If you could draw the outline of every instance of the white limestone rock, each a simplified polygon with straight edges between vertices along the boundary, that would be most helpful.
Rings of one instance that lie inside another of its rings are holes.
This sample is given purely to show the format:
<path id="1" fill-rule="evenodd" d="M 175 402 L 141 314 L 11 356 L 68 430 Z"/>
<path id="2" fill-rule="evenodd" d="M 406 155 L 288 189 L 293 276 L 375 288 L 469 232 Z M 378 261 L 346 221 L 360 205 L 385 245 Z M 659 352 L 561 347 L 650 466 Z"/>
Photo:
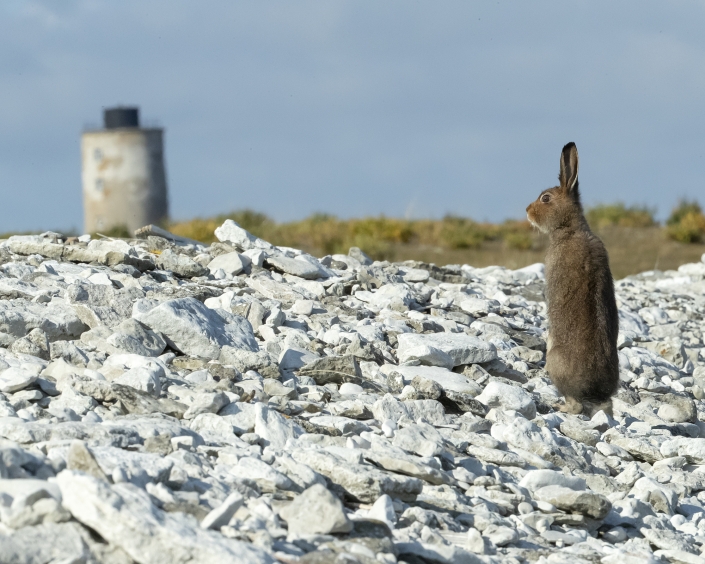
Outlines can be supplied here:
<path id="1" fill-rule="evenodd" d="M 298 260 L 298 258 L 290 258 L 281 256 L 270 256 L 265 260 L 265 264 L 279 271 L 308 280 L 315 280 L 321 277 L 321 269 L 316 265 L 304 260 Z"/>
<path id="2" fill-rule="evenodd" d="M 34 371 L 28 370 L 28 367 L 9 367 L 0 373 L 0 392 L 5 392 L 14 393 L 23 390 L 36 381 L 38 377 L 38 373 Z"/>
<path id="3" fill-rule="evenodd" d="M 112 486 L 105 482 L 84 474 L 65 470 L 57 476 L 57 482 L 62 493 L 63 505 L 77 521 L 94 530 L 109 543 L 118 546 L 137 562 L 148 562 L 156 564 L 193 563 L 209 564 L 216 561 L 250 564 L 260 563 L 274 564 L 274 559 L 264 551 L 249 544 L 229 539 L 219 534 L 193 526 L 189 519 L 178 513 L 167 513 L 154 506 L 146 492 L 130 484 L 116 484 Z"/>
<path id="4" fill-rule="evenodd" d="M 175 252 L 171 249 L 165 249 L 158 257 L 156 261 L 157 267 L 160 269 L 169 271 L 181 277 L 189 278 L 206 275 L 209 271 L 204 266 L 198 263 L 188 256 L 184 254 Z"/>
<path id="5" fill-rule="evenodd" d="M 386 494 L 380 497 L 373 505 L 371 509 L 369 510 L 367 515 L 369 518 L 384 522 L 388 525 L 390 529 L 394 529 L 395 523 L 398 522 L 391 497 Z"/>
<path id="6" fill-rule="evenodd" d="M 228 219 L 219 227 L 215 230 L 215 234 L 219 241 L 226 242 L 230 242 L 244 251 L 253 250 L 269 250 L 273 248 L 271 244 L 261 239 L 256 237 L 238 225 L 235 221 Z"/>
<path id="7" fill-rule="evenodd" d="M 249 266 L 252 262 L 250 258 L 237 252 L 230 252 L 218 256 L 208 263 L 207 269 L 213 274 L 220 269 L 230 276 L 234 276 L 239 274 Z"/>
<path id="8" fill-rule="evenodd" d="M 321 357 L 309 350 L 296 347 L 287 347 L 280 352 L 278 362 L 281 370 L 297 370 Z"/>
<path id="9" fill-rule="evenodd" d="M 122 352 L 136 354 L 143 356 L 157 357 L 162 354 L 166 346 L 166 342 L 160 334 L 153 331 L 135 319 L 127 319 L 117 326 L 114 331 L 106 340 L 107 343 Z"/>
<path id="10" fill-rule="evenodd" d="M 374 292 L 361 290 L 356 292 L 355 297 L 360 300 L 369 304 L 378 309 L 389 308 L 406 309 L 414 300 L 413 296 L 407 284 L 386 284 Z"/>
<path id="11" fill-rule="evenodd" d="M 612 508 L 611 502 L 604 496 L 600 494 L 586 490 L 580 491 L 557 485 L 551 485 L 539 489 L 534 492 L 536 497 L 540 501 L 547 502 L 564 511 L 579 513 L 595 519 L 604 519 Z"/>
<path id="12" fill-rule="evenodd" d="M 436 382 L 446 391 L 452 391 L 467 394 L 474 396 L 481 393 L 482 389 L 475 381 L 462 374 L 456 373 L 444 368 L 432 366 L 390 366 L 381 367 L 386 373 L 396 372 L 402 375 L 404 379 L 404 383 L 410 383 L 415 377 L 419 377 Z"/>
<path id="13" fill-rule="evenodd" d="M 346 533 L 352 530 L 352 524 L 345 513 L 341 501 L 330 492 L 324 485 L 316 484 L 307 489 L 281 510 L 279 515 L 287 521 L 289 533 L 297 535 L 313 535 L 320 534 L 325 535 L 337 533 Z"/>
<path id="14" fill-rule="evenodd" d="M 23 337 L 35 328 L 41 328 L 51 341 L 62 339 L 76 339 L 88 328 L 79 317 L 71 306 L 60 301 L 50 302 L 46 304 L 17 300 L 1 300 L 0 305 L 0 333 L 4 333 L 15 338 Z"/>
<path id="15" fill-rule="evenodd" d="M 536 491 L 541 488 L 548 486 L 560 486 L 578 491 L 585 490 L 587 486 L 585 480 L 579 477 L 569 476 L 557 471 L 549 470 L 533 470 L 526 473 L 519 483 L 519 485 L 532 491 Z"/>
<path id="16" fill-rule="evenodd" d="M 158 398 L 161 393 L 161 384 L 158 373 L 162 371 L 156 371 L 147 367 L 140 366 L 128 370 L 113 380 L 116 383 L 132 387 L 138 390 L 144 391 L 153 396 Z"/>
<path id="17" fill-rule="evenodd" d="M 449 368 L 460 365 L 488 362 L 497 358 L 497 352 L 495 346 L 480 339 L 464 334 L 442 333 L 424 334 L 406 333 L 398 336 L 399 347 L 397 352 L 401 363 L 411 360 L 420 360 L 422 364 L 427 364 Z M 433 351 L 440 351 L 441 355 Z"/>
<path id="18" fill-rule="evenodd" d="M 200 525 L 202 529 L 212 529 L 217 530 L 228 524 L 230 520 L 235 513 L 244 503 L 244 497 L 238 492 L 233 492 L 216 508 L 211 511 L 203 520 Z"/>
<path id="19" fill-rule="evenodd" d="M 313 310 L 315 303 L 313 300 L 297 300 L 291 308 L 291 312 L 298 315 L 310 316 Z"/>
<path id="20" fill-rule="evenodd" d="M 519 412 L 528 419 L 533 419 L 536 415 L 536 406 L 531 396 L 520 387 L 511 385 L 496 381 L 491 381 L 485 388 L 482 393 L 474 398 L 489 408 L 500 408 L 506 410 L 513 410 Z"/>
<path id="21" fill-rule="evenodd" d="M 439 455 L 444 451 L 443 444 L 443 438 L 431 425 L 425 424 L 417 424 L 407 426 L 396 431 L 393 441 L 393 445 L 404 450 L 427 458 Z"/>
<path id="22" fill-rule="evenodd" d="M 259 459 L 254 457 L 244 457 L 239 459 L 237 466 L 232 471 L 236 476 L 255 481 L 260 488 L 273 493 L 277 490 L 285 490 L 289 491 L 297 489 L 295 485 L 284 473 L 278 471 L 274 467 Z"/>
<path id="23" fill-rule="evenodd" d="M 0 532 L 0 545 L 2 549 L 2 561 L 10 563 L 69 562 L 86 562 L 90 558 L 95 556 L 86 542 L 86 532 L 81 525 L 73 521 L 66 523 L 49 523 L 24 527 L 14 531 L 9 535 Z"/>
<path id="24" fill-rule="evenodd" d="M 194 298 L 180 298 L 167 301 L 147 311 L 136 310 L 133 314 L 136 319 L 153 330 L 164 335 L 170 346 L 187 354 L 216 360 L 220 355 L 220 347 L 227 346 L 256 352 L 259 348 L 250 324 L 246 319 L 223 310 L 212 310 Z"/>
<path id="25" fill-rule="evenodd" d="M 337 453 L 308 449 L 297 449 L 292 452 L 292 456 L 297 461 L 308 466 L 342 488 L 348 495 L 365 503 L 373 503 L 382 495 L 387 494 L 394 498 L 409 502 L 414 501 L 422 490 L 422 481 L 418 479 L 382 471 L 370 465 L 365 464 L 358 458 L 359 462 L 348 461 Z"/>
<path id="26" fill-rule="evenodd" d="M 255 404 L 255 419 L 254 430 L 262 439 L 266 445 L 270 445 L 275 448 L 281 448 L 285 446 L 287 440 L 295 438 L 304 432 L 298 425 L 297 425 L 284 418 L 281 414 L 268 408 L 260 403 Z"/>

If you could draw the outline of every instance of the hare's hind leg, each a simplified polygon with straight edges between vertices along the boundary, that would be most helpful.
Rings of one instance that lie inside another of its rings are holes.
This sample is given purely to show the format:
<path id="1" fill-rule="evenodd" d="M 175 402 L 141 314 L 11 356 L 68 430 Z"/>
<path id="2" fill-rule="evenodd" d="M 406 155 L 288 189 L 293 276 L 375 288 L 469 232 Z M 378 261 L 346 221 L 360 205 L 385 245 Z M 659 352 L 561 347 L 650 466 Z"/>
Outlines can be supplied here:
<path id="1" fill-rule="evenodd" d="M 560 407 L 560 411 L 566 413 L 573 414 L 577 415 L 583 412 L 583 404 L 572 397 L 567 396 L 565 400 L 565 404 Z"/>

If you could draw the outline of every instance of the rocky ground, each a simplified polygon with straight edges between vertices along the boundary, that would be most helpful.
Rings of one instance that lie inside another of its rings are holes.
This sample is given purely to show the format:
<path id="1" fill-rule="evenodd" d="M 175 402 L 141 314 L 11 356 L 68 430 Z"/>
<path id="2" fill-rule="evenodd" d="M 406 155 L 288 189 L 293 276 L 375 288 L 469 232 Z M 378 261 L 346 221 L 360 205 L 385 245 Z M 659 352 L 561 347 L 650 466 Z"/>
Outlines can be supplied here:
<path id="1" fill-rule="evenodd" d="M 294 249 L 273 247 L 228 221 L 215 232 L 221 242 L 208 246 L 151 235 L 133 241 L 65 239 L 57 233 L 13 237 L 0 244 L 0 560 L 11 564 L 300 562 L 312 564 L 550 562 L 625 564 L 648 562 L 705 562 L 705 349 L 705 263 L 688 264 L 675 271 L 646 273 L 619 281 L 621 390 L 614 401 L 614 418 L 600 412 L 591 419 L 559 413 L 560 398 L 543 369 L 546 325 L 542 265 L 517 270 L 372 262 L 359 250 L 318 260 Z"/>

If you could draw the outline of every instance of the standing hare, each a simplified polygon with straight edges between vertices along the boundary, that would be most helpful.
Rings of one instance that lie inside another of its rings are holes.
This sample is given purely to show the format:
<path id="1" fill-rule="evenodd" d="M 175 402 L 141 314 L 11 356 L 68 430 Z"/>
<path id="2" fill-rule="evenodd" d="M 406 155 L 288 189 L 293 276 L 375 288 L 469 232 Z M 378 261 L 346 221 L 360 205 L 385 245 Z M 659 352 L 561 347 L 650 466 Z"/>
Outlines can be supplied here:
<path id="1" fill-rule="evenodd" d="M 544 190 L 537 199 L 526 208 L 529 221 L 541 231 L 549 235 L 549 244 L 546 257 L 546 296 L 548 308 L 549 333 L 546 360 L 546 369 L 556 387 L 565 397 L 564 411 L 576 414 L 584 412 L 588 414 L 601 410 L 611 414 L 612 405 L 611 396 L 617 391 L 619 383 L 619 367 L 617 347 L 618 327 L 618 314 L 607 252 L 601 240 L 592 233 L 583 214 L 578 185 L 578 152 L 575 144 L 571 142 L 564 146 L 560 161 L 559 186 Z"/>

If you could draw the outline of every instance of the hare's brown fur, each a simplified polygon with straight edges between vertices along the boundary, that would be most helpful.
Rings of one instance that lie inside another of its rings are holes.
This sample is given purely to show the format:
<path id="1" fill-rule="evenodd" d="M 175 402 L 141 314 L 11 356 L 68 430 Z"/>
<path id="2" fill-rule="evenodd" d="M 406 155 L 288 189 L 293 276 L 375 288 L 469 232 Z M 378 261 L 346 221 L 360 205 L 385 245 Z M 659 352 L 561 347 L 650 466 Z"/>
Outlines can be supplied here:
<path id="1" fill-rule="evenodd" d="M 574 143 L 569 143 L 563 149 L 561 156 L 560 185 L 542 192 L 538 199 L 527 207 L 527 215 L 532 224 L 549 235 L 549 245 L 546 257 L 546 293 L 550 334 L 546 360 L 546 370 L 557 388 L 566 397 L 566 410 L 576 413 L 601 409 L 611 411 L 611 397 L 619 387 L 619 366 L 617 349 L 618 313 L 607 251 L 599 238 L 592 233 L 583 214 L 578 187 L 578 153 Z"/>

